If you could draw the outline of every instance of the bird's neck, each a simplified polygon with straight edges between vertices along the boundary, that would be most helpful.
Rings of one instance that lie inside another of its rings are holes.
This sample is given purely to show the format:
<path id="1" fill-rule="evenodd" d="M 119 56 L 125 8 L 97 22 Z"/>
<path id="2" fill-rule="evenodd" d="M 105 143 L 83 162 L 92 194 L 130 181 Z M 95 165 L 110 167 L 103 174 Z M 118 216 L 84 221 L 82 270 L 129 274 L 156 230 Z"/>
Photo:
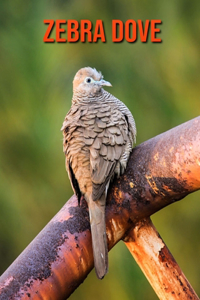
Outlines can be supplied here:
<path id="1" fill-rule="evenodd" d="M 76 104 L 74 105 L 81 104 L 89 104 L 95 102 L 101 101 L 104 97 L 104 95 L 106 92 L 105 90 L 101 89 L 100 91 L 93 93 L 84 93 L 83 91 L 79 92 L 78 90 L 74 90 L 73 93 L 72 104 Z"/>

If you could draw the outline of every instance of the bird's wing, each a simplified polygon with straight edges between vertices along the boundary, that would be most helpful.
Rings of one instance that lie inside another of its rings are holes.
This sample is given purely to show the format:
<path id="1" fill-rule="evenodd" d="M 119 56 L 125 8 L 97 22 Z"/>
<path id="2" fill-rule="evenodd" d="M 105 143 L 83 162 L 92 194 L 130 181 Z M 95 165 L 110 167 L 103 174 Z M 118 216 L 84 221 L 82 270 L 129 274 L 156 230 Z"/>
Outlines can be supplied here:
<path id="1" fill-rule="evenodd" d="M 93 194 L 92 196 L 93 200 L 98 200 L 108 186 L 110 181 L 114 175 L 116 167 L 124 151 L 128 138 L 128 128 L 126 122 L 125 116 L 117 110 L 112 112 L 112 118 L 110 117 L 108 122 L 106 118 L 96 119 L 96 126 L 100 128 L 104 127 L 104 129 L 95 137 L 94 141 L 90 147 L 90 162 L 91 176 L 93 187 Z M 105 123 L 105 127 L 102 123 Z"/>
<path id="2" fill-rule="evenodd" d="M 77 129 L 79 125 L 80 115 L 80 111 L 78 107 L 76 106 L 70 108 L 70 110 L 66 116 L 62 126 L 61 131 L 63 131 L 63 150 L 65 154 L 66 158 L 66 168 L 68 173 L 72 188 L 73 188 L 75 194 L 77 195 L 78 201 L 80 204 L 81 194 L 81 193 L 78 182 L 76 178 L 73 170 L 72 165 L 71 155 L 67 154 L 69 153 L 69 148 L 74 153 L 78 152 L 81 146 L 80 140 L 75 143 L 73 141 L 75 138 L 76 140 L 78 135 L 79 137 L 79 132 L 78 134 Z"/>

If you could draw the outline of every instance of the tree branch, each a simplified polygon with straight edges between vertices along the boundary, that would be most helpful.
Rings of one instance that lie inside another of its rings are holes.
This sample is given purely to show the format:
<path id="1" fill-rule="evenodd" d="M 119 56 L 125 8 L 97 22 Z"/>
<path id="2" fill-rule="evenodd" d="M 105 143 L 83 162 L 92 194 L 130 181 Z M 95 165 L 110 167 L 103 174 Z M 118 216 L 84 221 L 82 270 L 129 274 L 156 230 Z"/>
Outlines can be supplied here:
<path id="1" fill-rule="evenodd" d="M 162 239 L 156 230 L 149 218 L 141 220 L 137 223 L 135 227 L 131 229 L 125 238 L 124 241 L 127 247 L 143 272 L 152 286 L 160 300 L 186 300 L 190 299 L 195 300 L 199 300 L 199 298 L 196 294 L 180 268 L 170 252 Z"/>
<path id="2" fill-rule="evenodd" d="M 137 146 L 132 153 L 125 174 L 119 178 L 115 180 L 109 191 L 106 210 L 108 245 L 110 250 L 120 239 L 126 237 L 126 232 L 142 219 L 148 217 L 157 211 L 195 191 L 200 188 L 200 116 L 190 121 L 172 129 Z M 0 279 L 0 299 L 48 299 L 49 294 L 53 300 L 66 299 L 86 277 L 93 267 L 93 260 L 90 229 L 87 206 L 84 200 L 78 208 L 77 200 L 74 195 L 5 272 Z"/>

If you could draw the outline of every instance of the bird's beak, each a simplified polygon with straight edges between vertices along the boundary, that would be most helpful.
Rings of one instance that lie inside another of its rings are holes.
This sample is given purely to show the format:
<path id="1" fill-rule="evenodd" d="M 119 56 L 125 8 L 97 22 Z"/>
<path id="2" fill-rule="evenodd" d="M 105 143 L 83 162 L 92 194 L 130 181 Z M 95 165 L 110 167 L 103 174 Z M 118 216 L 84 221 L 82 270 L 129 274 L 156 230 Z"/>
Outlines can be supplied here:
<path id="1" fill-rule="evenodd" d="M 102 79 L 96 83 L 99 85 L 104 86 L 111 86 L 113 85 L 109 82 Z"/>

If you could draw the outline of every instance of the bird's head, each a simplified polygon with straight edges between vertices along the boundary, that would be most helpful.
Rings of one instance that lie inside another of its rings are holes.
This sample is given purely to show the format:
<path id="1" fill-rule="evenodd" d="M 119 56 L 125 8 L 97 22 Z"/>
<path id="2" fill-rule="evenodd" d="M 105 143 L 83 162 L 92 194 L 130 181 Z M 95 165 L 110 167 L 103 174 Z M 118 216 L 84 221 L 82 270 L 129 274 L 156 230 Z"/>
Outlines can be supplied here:
<path id="1" fill-rule="evenodd" d="M 101 92 L 102 86 L 112 86 L 110 82 L 104 80 L 102 74 L 95 69 L 89 67 L 85 67 L 85 68 L 80 69 L 76 74 L 73 81 L 73 90 L 74 94 L 78 93 L 79 95 L 81 94 L 84 96 L 94 96 L 100 92 Z"/>

